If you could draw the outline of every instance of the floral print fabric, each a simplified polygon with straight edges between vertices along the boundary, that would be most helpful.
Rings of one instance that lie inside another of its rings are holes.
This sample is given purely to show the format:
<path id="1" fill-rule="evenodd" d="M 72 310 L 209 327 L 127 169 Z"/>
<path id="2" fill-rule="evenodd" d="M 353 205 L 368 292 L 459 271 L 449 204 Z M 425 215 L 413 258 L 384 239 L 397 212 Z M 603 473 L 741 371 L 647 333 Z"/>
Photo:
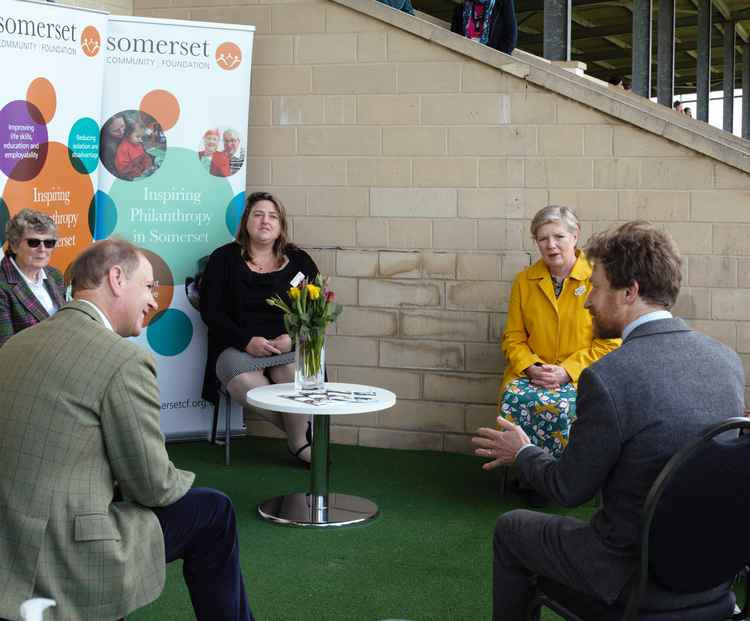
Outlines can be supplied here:
<path id="1" fill-rule="evenodd" d="M 529 378 L 517 378 L 509 383 L 502 397 L 499 408 L 499 414 L 507 420 L 522 427 L 532 443 L 558 458 L 567 446 L 570 427 L 576 416 L 576 387 L 571 383 L 566 383 L 558 389 L 547 389 L 531 384 Z"/>

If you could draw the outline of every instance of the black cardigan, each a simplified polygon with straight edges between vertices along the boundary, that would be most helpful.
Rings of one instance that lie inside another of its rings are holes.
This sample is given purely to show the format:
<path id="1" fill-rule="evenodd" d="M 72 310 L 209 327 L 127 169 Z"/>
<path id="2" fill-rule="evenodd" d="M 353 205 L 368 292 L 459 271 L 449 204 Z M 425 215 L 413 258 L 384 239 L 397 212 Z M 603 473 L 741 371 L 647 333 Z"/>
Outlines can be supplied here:
<path id="1" fill-rule="evenodd" d="M 259 336 L 272 339 L 286 332 L 282 311 L 267 304 L 265 300 L 273 295 L 284 293 L 291 287 L 290 283 L 299 271 L 311 281 L 318 273 L 317 266 L 306 252 L 294 246 L 288 246 L 286 254 L 289 260 L 286 266 L 280 270 L 269 273 L 258 273 L 250 270 L 241 255 L 241 248 L 238 243 L 232 242 L 215 250 L 210 256 L 203 279 L 200 295 L 200 314 L 208 327 L 208 348 L 202 398 L 215 403 L 217 398 L 218 381 L 215 374 L 216 361 L 220 353 L 228 347 L 234 347 L 243 352 L 252 337 Z"/>

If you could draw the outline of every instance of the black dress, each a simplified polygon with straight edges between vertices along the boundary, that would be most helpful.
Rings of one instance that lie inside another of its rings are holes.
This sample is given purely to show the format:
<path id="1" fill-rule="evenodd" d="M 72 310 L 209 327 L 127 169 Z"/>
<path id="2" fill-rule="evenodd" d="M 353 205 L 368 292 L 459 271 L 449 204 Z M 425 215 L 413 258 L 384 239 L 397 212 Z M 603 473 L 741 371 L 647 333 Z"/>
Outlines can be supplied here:
<path id="1" fill-rule="evenodd" d="M 267 304 L 265 300 L 277 294 L 285 294 L 297 274 L 301 273 L 311 281 L 318 273 L 317 266 L 306 252 L 291 245 L 287 247 L 288 263 L 280 270 L 268 273 L 258 273 L 250 270 L 242 256 L 240 245 L 234 241 L 215 250 L 211 255 L 205 272 L 200 295 L 200 313 L 208 328 L 208 349 L 203 388 L 203 399 L 216 403 L 218 383 L 215 372 L 217 358 L 224 349 L 231 347 L 243 351 L 253 336 L 273 339 L 286 332 L 282 310 Z"/>

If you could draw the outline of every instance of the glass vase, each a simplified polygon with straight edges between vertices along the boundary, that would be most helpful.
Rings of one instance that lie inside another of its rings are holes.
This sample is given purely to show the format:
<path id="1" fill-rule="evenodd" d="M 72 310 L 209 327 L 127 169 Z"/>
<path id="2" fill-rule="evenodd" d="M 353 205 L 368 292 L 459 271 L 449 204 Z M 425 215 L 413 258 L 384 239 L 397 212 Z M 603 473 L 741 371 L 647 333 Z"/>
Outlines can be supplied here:
<path id="1" fill-rule="evenodd" d="M 312 333 L 309 338 L 298 337 L 296 345 L 294 382 L 296 391 L 313 392 L 325 392 L 324 382 L 325 374 L 325 333 Z"/>

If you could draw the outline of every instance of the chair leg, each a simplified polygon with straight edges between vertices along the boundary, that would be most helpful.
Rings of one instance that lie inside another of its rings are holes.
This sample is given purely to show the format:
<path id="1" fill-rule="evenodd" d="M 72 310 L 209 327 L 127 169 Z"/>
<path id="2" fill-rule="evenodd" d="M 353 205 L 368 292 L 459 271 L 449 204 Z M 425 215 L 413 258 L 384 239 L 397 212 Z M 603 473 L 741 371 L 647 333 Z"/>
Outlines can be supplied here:
<path id="1" fill-rule="evenodd" d="M 212 430 L 210 440 L 212 444 L 216 443 L 217 428 L 218 422 L 220 405 L 222 397 L 221 393 L 218 393 L 217 396 L 213 411 Z"/>

